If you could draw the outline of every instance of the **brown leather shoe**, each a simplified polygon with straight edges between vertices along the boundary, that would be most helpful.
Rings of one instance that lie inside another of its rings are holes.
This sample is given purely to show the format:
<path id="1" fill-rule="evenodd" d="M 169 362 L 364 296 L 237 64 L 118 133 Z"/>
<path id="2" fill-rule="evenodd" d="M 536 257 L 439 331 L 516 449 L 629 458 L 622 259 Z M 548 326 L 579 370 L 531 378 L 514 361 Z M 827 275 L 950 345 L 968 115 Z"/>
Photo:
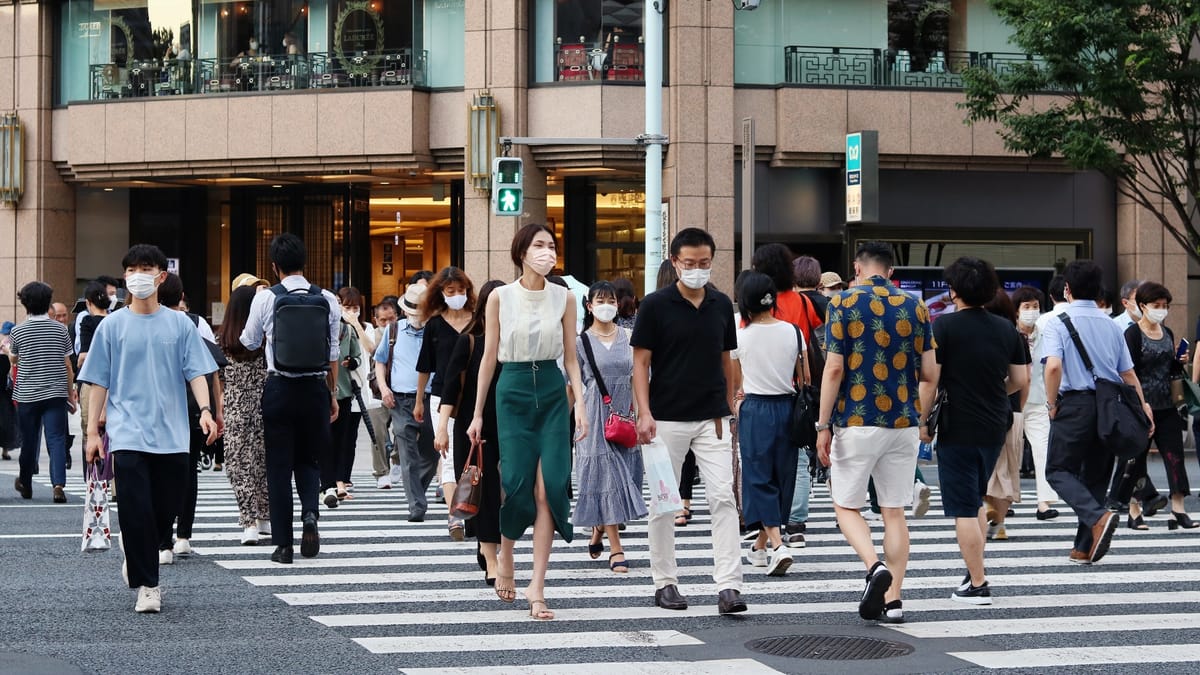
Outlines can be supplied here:
<path id="1" fill-rule="evenodd" d="M 14 483 L 14 487 L 23 499 L 32 499 L 32 491 L 30 486 L 25 485 L 21 482 L 19 477 L 17 477 Z"/>
<path id="2" fill-rule="evenodd" d="M 1112 537 L 1119 521 L 1117 514 L 1112 512 L 1106 512 L 1092 527 L 1093 544 L 1089 557 L 1092 562 L 1099 562 L 1108 551 Z"/>
<path id="3" fill-rule="evenodd" d="M 1084 565 L 1090 565 L 1092 561 L 1088 553 L 1072 549 L 1069 555 L 1069 562 Z"/>
<path id="4" fill-rule="evenodd" d="M 53 486 L 53 503 L 67 503 L 67 498 L 64 491 L 63 486 Z"/>

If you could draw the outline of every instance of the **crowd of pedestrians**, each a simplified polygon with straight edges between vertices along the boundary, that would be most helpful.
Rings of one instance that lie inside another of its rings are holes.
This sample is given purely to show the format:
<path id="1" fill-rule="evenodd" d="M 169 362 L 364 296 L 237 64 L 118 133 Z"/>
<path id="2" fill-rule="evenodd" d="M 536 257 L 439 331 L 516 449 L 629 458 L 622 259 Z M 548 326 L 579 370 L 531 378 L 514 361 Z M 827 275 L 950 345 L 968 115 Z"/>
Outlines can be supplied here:
<path id="1" fill-rule="evenodd" d="M 44 282 L 29 282 L 17 294 L 27 318 L 0 328 L 0 450 L 20 450 L 15 491 L 30 500 L 45 439 L 52 501 L 64 502 L 72 446 L 66 419 L 79 408 L 85 465 L 111 454 L 118 488 L 124 580 L 137 591 L 136 612 L 160 612 L 159 566 L 189 555 L 201 459 L 220 450 L 237 503 L 242 545 L 270 539 L 275 564 L 293 563 L 297 496 L 302 557 L 320 555 L 320 513 L 354 499 L 352 470 L 361 426 L 368 432 L 375 489 L 404 488 L 409 522 L 426 520 L 431 490 L 448 505 L 447 537 L 473 540 L 484 581 L 505 604 L 517 600 L 514 544 L 532 531 L 532 571 L 522 593 L 532 619 L 554 619 L 546 584 L 555 535 L 570 545 L 578 526 L 588 533 L 587 555 L 614 575 L 648 565 L 656 607 L 677 611 L 690 607 L 679 586 L 675 533 L 693 520 L 692 486 L 703 480 L 712 536 L 712 575 L 720 614 L 744 612 L 742 559 L 768 576 L 785 576 L 805 541 L 812 485 L 828 485 L 840 533 L 862 562 L 865 578 L 857 612 L 865 621 L 904 622 L 902 588 L 910 552 L 907 518 L 925 514 L 931 493 L 917 464 L 922 443 L 934 448 L 943 516 L 952 519 L 965 573 L 950 599 L 976 605 L 992 603 L 984 548 L 1009 538 L 1011 506 L 1021 500 L 1022 459 L 1028 453 L 1040 520 L 1054 520 L 1060 501 L 1075 512 L 1079 527 L 1066 559 L 1084 565 L 1102 560 L 1119 525 L 1146 531 L 1164 508 L 1170 530 L 1200 528 L 1186 511 L 1184 378 L 1200 381 L 1200 363 L 1189 370 L 1189 350 L 1165 324 L 1173 294 L 1156 281 L 1134 280 L 1119 291 L 1124 312 L 1113 319 L 1103 307 L 1103 272 L 1092 260 L 1073 261 L 1043 287 L 1004 288 L 989 261 L 963 256 L 944 268 L 947 305 L 935 318 L 921 298 L 894 283 L 895 252 L 886 242 L 860 244 L 849 279 L 778 243 L 758 247 L 729 297 L 711 279 L 717 245 L 704 229 L 679 230 L 659 271 L 656 291 L 639 300 L 629 279 L 595 282 L 580 299 L 552 274 L 559 262 L 554 231 L 535 223 L 517 230 L 510 249 L 517 278 L 477 283 L 457 266 L 420 274 L 372 307 L 358 288 L 320 289 L 304 276 L 308 253 L 301 238 L 283 233 L 268 247 L 275 283 L 246 272 L 235 277 L 218 330 L 188 310 L 182 282 L 157 247 L 137 244 L 121 262 L 124 279 L 101 277 L 86 284 L 75 317 Z M 1149 434 L 1124 450 L 1112 448 L 1101 426 L 1105 380 L 1129 385 Z M 650 456 L 667 458 L 676 483 L 679 510 L 648 505 L 642 490 Z M 466 519 L 452 498 L 468 462 L 479 466 L 478 512 Z M 626 524 L 648 519 L 649 560 L 630 558 L 621 542 Z M 1152 447 L 1163 457 L 1167 494 L 1155 487 L 1146 465 Z M 872 538 L 872 519 L 883 522 L 882 555 Z"/>

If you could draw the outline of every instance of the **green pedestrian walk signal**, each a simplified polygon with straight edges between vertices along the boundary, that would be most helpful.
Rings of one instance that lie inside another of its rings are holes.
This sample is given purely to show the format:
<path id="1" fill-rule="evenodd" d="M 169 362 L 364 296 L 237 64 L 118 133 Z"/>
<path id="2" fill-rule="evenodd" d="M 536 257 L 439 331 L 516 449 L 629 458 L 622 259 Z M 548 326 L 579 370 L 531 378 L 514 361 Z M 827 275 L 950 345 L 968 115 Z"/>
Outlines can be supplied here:
<path id="1" fill-rule="evenodd" d="M 507 216 L 519 216 L 523 209 L 523 160 L 519 158 L 501 157 L 493 159 L 492 184 L 492 207 L 494 215 Z"/>

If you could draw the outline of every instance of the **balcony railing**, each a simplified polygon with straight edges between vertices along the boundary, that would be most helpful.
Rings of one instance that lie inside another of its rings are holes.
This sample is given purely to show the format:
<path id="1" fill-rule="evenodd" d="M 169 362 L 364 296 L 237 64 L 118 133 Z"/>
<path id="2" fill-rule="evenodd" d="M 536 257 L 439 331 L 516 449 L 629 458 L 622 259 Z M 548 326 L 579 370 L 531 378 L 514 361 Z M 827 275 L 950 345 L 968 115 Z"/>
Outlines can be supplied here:
<path id="1" fill-rule="evenodd" d="M 955 51 L 914 54 L 906 50 L 871 48 L 803 46 L 788 46 L 784 48 L 785 83 L 815 86 L 841 86 L 940 89 L 959 89 L 963 87 L 962 73 L 969 67 L 981 67 L 1000 74 L 1010 72 L 1022 64 L 1032 64 L 1039 69 L 1043 64 L 1037 57 L 1018 53 Z"/>
<path id="2" fill-rule="evenodd" d="M 221 94 L 237 92 L 388 86 L 423 86 L 427 81 L 427 52 L 423 50 L 401 49 L 378 52 L 361 52 L 343 56 L 330 53 L 312 53 L 304 55 L 244 56 L 226 59 L 170 60 L 131 61 L 125 67 L 114 64 L 95 64 L 91 66 L 91 100 L 189 94 Z"/>

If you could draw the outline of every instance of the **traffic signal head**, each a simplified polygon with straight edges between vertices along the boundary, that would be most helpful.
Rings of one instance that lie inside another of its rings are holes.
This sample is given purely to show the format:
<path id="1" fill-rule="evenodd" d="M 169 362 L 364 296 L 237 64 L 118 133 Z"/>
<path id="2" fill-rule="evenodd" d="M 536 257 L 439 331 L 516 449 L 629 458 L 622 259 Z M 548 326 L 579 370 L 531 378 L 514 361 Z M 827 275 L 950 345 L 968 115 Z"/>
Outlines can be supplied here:
<path id="1" fill-rule="evenodd" d="M 494 215 L 517 216 L 523 212 L 523 160 L 519 158 L 506 157 L 494 158 L 493 164 L 492 187 L 492 205 Z"/>

